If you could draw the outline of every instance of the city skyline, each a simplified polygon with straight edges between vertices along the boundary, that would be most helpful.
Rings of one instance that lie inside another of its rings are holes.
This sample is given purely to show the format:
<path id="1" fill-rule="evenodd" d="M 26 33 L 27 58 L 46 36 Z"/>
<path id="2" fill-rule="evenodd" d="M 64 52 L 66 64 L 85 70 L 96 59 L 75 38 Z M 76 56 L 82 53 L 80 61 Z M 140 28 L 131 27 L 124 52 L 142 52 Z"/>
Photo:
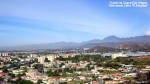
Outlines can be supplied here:
<path id="1" fill-rule="evenodd" d="M 120 37 L 127 37 L 145 35 L 150 35 L 150 12 L 148 11 L 150 7 L 138 8 L 116 8 L 110 7 L 108 6 L 109 2 L 109 0 L 100 1 L 98 0 L 93 1 L 91 0 L 70 0 L 54 0 L 47 0 L 43 1 L 37 0 L 6 0 L 4 1 L 0 1 L 0 34 L 1 42 L 0 46 L 12 46 L 16 45 L 37 44 L 42 43 L 57 42 L 61 41 L 74 42 L 80 42 L 89 40 L 94 39 L 101 39 L 108 36 L 113 35 Z"/>

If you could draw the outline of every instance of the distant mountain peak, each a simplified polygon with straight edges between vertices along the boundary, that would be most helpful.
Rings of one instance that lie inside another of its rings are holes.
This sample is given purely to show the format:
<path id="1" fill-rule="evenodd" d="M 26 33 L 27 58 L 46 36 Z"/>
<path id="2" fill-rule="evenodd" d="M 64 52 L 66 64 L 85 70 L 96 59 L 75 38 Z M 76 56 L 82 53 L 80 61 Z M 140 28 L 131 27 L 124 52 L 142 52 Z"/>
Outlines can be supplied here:
<path id="1" fill-rule="evenodd" d="M 100 43 L 102 41 L 99 39 L 95 39 L 91 40 L 82 42 L 82 44 L 87 44 L 96 43 Z"/>
<path id="2" fill-rule="evenodd" d="M 119 37 L 112 35 L 107 37 L 106 37 L 102 40 L 107 39 L 118 39 Z"/>
<path id="3" fill-rule="evenodd" d="M 120 38 L 116 36 L 112 35 L 113 36 L 109 36 L 103 39 L 102 41 L 105 42 L 115 42 L 120 40 Z"/>

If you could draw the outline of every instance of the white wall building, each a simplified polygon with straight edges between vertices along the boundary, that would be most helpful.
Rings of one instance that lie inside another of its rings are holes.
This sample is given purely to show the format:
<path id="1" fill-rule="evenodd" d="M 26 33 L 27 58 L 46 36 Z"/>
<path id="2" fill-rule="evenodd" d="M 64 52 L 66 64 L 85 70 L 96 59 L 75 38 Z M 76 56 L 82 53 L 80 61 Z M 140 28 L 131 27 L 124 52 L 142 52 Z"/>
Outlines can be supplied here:
<path id="1" fill-rule="evenodd" d="M 49 61 L 52 62 L 55 60 L 56 56 L 55 54 L 49 54 L 47 55 L 46 55 L 38 57 L 38 62 L 42 64 L 44 64 L 45 58 L 48 58 Z"/>
<path id="2" fill-rule="evenodd" d="M 0 53 L 0 56 L 8 56 L 8 53 Z"/>
<path id="3" fill-rule="evenodd" d="M 114 59 L 118 57 L 127 57 L 129 56 L 125 53 L 121 53 L 123 52 L 119 53 L 116 53 L 112 54 L 111 58 L 112 56 L 112 59 Z"/>

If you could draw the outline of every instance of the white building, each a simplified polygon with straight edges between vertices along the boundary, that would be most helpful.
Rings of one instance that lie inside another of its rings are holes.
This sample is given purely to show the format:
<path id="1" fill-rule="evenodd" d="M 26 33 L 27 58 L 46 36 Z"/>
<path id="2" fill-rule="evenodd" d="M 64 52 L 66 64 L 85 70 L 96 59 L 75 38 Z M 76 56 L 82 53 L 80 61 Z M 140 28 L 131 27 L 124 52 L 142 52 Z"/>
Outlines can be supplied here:
<path id="1" fill-rule="evenodd" d="M 0 53 L 0 56 L 8 56 L 8 53 Z"/>
<path id="2" fill-rule="evenodd" d="M 114 59 L 118 57 L 127 57 L 129 56 L 125 53 L 121 53 L 123 52 L 119 53 L 116 53 L 112 54 L 111 58 L 112 56 L 112 59 Z"/>
<path id="3" fill-rule="evenodd" d="M 117 53 L 105 53 L 101 55 L 104 57 L 105 57 L 114 59 L 118 57 L 128 57 L 128 54 L 126 53 L 121 52 Z"/>
<path id="4" fill-rule="evenodd" d="M 47 55 L 46 55 L 38 57 L 38 62 L 42 64 L 44 64 L 45 58 L 46 58 L 51 62 L 53 62 L 55 60 L 56 56 L 55 54 L 49 54 Z"/>

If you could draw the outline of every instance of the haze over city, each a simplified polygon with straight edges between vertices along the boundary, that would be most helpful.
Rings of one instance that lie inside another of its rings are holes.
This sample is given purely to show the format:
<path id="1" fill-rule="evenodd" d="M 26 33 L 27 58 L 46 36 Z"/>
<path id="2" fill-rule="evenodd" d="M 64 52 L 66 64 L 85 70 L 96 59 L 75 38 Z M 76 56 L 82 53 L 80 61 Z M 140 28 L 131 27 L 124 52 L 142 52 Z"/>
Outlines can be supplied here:
<path id="1" fill-rule="evenodd" d="M 150 84 L 150 8 L 149 4 L 150 0 L 0 0 L 0 84 Z"/>
<path id="2" fill-rule="evenodd" d="M 150 7 L 138 8 L 112 8 L 108 6 L 109 2 L 109 0 L 58 0 L 43 0 L 45 1 L 37 0 L 1 0 L 0 3 L 0 36 L 1 40 L 0 42 L 0 46 L 12 46 L 23 45 L 34 44 L 47 43 L 63 41 L 68 42 L 79 42 L 86 41 L 94 39 L 103 39 L 103 38 L 108 36 L 113 35 L 120 37 L 128 37 L 144 35 L 150 35 L 150 10 L 149 12 Z"/>

